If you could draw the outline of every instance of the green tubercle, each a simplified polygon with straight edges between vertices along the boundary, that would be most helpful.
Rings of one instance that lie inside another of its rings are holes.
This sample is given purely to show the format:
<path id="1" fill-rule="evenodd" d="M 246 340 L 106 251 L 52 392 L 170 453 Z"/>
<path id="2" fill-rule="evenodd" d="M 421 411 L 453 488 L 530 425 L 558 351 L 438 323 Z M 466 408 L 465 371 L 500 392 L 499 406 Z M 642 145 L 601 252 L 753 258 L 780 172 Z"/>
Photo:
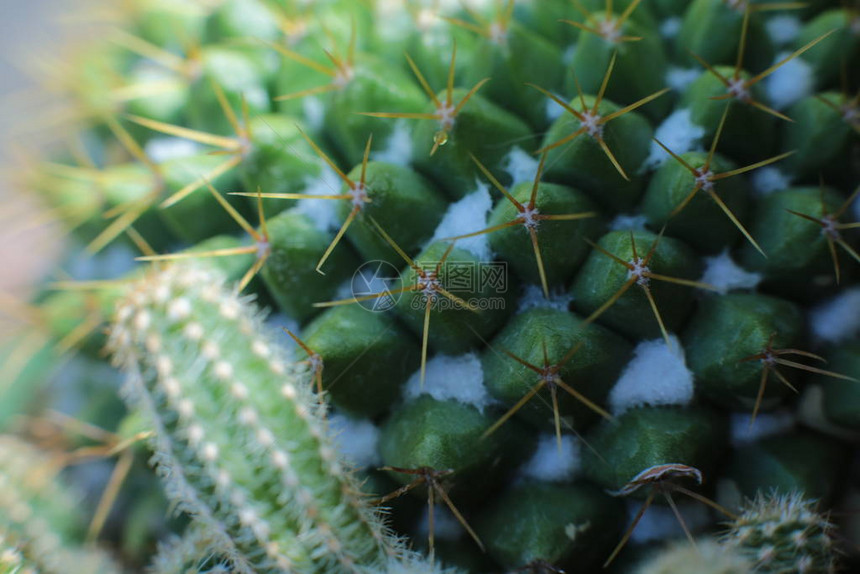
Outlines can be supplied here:
<path id="1" fill-rule="evenodd" d="M 722 416 L 706 408 L 646 407 L 629 410 L 613 421 L 603 421 L 585 436 L 591 448 L 583 450 L 583 465 L 587 476 L 606 490 L 620 491 L 644 471 L 666 465 L 682 465 L 699 470 L 706 478 L 710 476 L 717 462 L 718 454 L 725 449 L 727 425 Z"/>
<path id="2" fill-rule="evenodd" d="M 624 513 L 623 504 L 589 483 L 581 482 L 565 485 L 525 482 L 513 486 L 499 496 L 477 519 L 476 526 L 491 556 L 506 568 L 514 571 L 532 566 L 536 569 L 545 564 L 558 568 L 594 568 L 604 560 L 620 534 Z"/>
<path id="3" fill-rule="evenodd" d="M 505 266 L 480 260 L 475 254 L 442 241 L 436 241 L 427 246 L 401 274 L 399 288 L 406 288 L 395 307 L 398 317 L 417 335 L 423 337 L 425 326 L 429 324 L 428 339 L 430 348 L 443 353 L 456 354 L 475 346 L 498 330 L 513 310 L 517 290 L 510 285 Z"/>
<path id="4" fill-rule="evenodd" d="M 410 373 L 418 369 L 420 353 L 417 340 L 394 320 L 394 313 L 371 310 L 356 303 L 327 309 L 303 330 L 304 343 L 322 360 L 322 386 L 331 397 L 333 403 L 350 412 L 366 416 L 376 416 L 387 411 L 400 396 L 400 390 Z"/>
<path id="5" fill-rule="evenodd" d="M 343 244 L 333 251 L 327 261 L 325 276 L 314 269 L 333 240 L 333 234 L 319 229 L 309 217 L 291 208 L 267 221 L 269 255 L 261 273 L 269 293 L 286 315 L 300 322 L 306 322 L 320 311 L 313 304 L 328 301 L 334 298 L 340 285 L 353 276 L 359 266 L 357 258 L 352 250 Z"/>
<path id="6" fill-rule="evenodd" d="M 407 254 L 415 254 L 432 235 L 444 214 L 447 204 L 442 194 L 427 180 L 407 167 L 381 162 L 371 161 L 356 167 L 346 175 L 354 181 L 363 181 L 369 202 L 361 204 L 361 210 L 355 221 L 347 230 L 346 236 L 365 261 L 382 260 L 400 266 L 402 262 L 398 255 L 378 232 L 369 219 L 373 218 Z M 337 208 L 338 219 L 343 223 L 355 207 L 355 202 L 340 201 Z M 349 192 L 346 183 L 343 188 L 343 193 Z"/>
<path id="7" fill-rule="evenodd" d="M 688 152 L 679 156 L 682 161 L 667 160 L 656 172 L 650 181 L 641 204 L 641 209 L 651 227 L 656 230 L 666 226 L 666 233 L 683 240 L 689 245 L 704 253 L 714 253 L 737 242 L 741 236 L 739 229 L 722 208 L 720 202 L 740 223 L 745 222 L 750 193 L 747 184 L 740 178 L 728 178 L 717 183 L 702 183 L 698 174 L 729 172 L 737 167 L 729 160 L 719 155 L 712 156 L 701 152 Z"/>
<path id="8" fill-rule="evenodd" d="M 552 99 L 566 107 L 563 113 L 550 127 L 544 136 L 542 149 L 548 152 L 546 177 L 550 181 L 575 185 L 587 193 L 599 204 L 613 210 L 629 209 L 635 204 L 642 190 L 644 181 L 640 172 L 647 157 L 653 130 L 645 117 L 634 111 L 626 111 L 620 106 L 604 98 L 586 95 L 572 99 L 568 105 L 553 95 Z"/>
<path id="9" fill-rule="evenodd" d="M 757 294 L 728 294 L 704 299 L 683 334 L 688 366 L 694 374 L 697 392 L 720 405 L 741 409 L 774 408 L 790 391 L 787 385 L 776 379 L 768 385 L 763 384 L 763 372 L 780 367 L 770 362 L 779 357 L 772 354 L 777 350 L 799 347 L 803 329 L 803 315 L 796 305 L 786 300 Z M 789 370 L 784 369 L 789 380 L 795 379 Z"/>
<path id="10" fill-rule="evenodd" d="M 629 344 L 614 333 L 600 326 L 586 326 L 580 318 L 566 310 L 535 308 L 516 315 L 490 343 L 482 358 L 487 391 L 506 406 L 511 407 L 540 386 L 536 394 L 515 412 L 518 417 L 544 429 L 554 429 L 556 414 L 564 423 L 564 428 L 582 429 L 602 416 L 610 417 L 604 408 L 609 391 L 631 353 Z M 584 396 L 584 400 L 573 395 L 568 388 Z"/>
<path id="11" fill-rule="evenodd" d="M 692 283 L 701 275 L 702 265 L 695 253 L 681 241 L 645 231 L 612 231 L 600 239 L 575 278 L 570 291 L 573 296 L 573 307 L 580 313 L 627 336 L 655 338 L 661 335 L 661 323 L 667 331 L 677 331 L 693 306 L 692 286 L 664 280 L 669 277 Z M 652 273 L 658 274 L 663 278 L 652 280 L 648 277 Z"/>

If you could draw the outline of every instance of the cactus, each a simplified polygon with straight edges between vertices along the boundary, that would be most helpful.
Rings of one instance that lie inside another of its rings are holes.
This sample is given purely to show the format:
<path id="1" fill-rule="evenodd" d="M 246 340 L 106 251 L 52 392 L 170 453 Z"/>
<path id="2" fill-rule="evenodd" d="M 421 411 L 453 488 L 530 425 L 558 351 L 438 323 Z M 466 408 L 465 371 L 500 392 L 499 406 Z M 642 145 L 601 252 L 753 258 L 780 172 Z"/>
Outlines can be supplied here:
<path id="1" fill-rule="evenodd" d="M 0 346 L 0 429 L 39 437 L 38 414 L 58 410 L 78 418 L 91 437 L 63 447 L 91 452 L 93 435 L 114 437 L 100 453 L 115 454 L 143 435 L 150 441 L 122 458 L 96 514 L 101 524 L 114 501 L 116 533 L 101 536 L 132 570 L 148 563 L 151 572 L 540 572 L 668 570 L 692 560 L 678 544 L 648 563 L 649 541 L 686 537 L 700 546 L 712 571 L 831 571 L 835 551 L 796 555 L 739 532 L 780 504 L 811 518 L 811 497 L 828 509 L 841 505 L 860 414 L 857 350 L 860 339 L 860 199 L 858 69 L 860 42 L 859 8 L 828 0 L 803 5 L 765 0 L 373 0 L 135 0 L 123 8 L 110 40 L 84 52 L 61 78 L 78 120 L 50 158 L 30 166 L 20 177 L 68 227 L 69 247 L 61 266 L 28 302 L 0 298 L 0 310 L 26 322 L 22 335 Z M 177 520 L 151 522 L 150 481 L 158 477 Z M 126 414 L 98 365 L 107 350 L 125 379 Z M 0 521 L 10 564 L 25 572 L 27 541 Z M 722 514 L 741 524 L 718 541 L 713 532 Z M 809 527 L 809 540 L 830 540 L 830 524 Z M 817 406 L 825 433 L 804 429 Z M 660 533 L 663 517 L 678 525 Z"/>
<path id="2" fill-rule="evenodd" d="M 122 571 L 107 555 L 98 550 L 82 547 L 76 528 L 81 519 L 76 508 L 80 498 L 57 480 L 57 466 L 41 451 L 13 436 L 0 435 L 0 549 L 0 571 L 15 574 L 29 572 L 92 574 L 100 573 L 111 574 Z"/>
<path id="3" fill-rule="evenodd" d="M 722 540 L 726 547 L 744 556 L 754 564 L 756 571 L 767 572 L 828 573 L 835 572 L 836 555 L 834 551 L 833 526 L 828 519 L 817 511 L 815 502 L 804 498 L 802 494 L 794 492 L 787 494 L 759 494 L 745 505 L 739 517 L 731 523 Z"/>

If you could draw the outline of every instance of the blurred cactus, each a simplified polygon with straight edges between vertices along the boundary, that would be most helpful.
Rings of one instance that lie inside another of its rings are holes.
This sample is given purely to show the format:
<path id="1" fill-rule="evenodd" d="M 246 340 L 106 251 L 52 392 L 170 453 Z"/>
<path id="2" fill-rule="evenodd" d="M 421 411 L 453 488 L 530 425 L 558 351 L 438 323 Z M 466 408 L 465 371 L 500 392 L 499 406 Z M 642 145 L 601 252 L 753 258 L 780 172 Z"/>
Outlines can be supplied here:
<path id="1" fill-rule="evenodd" d="M 82 574 L 109 574 L 122 572 L 109 557 L 97 550 L 82 548 L 77 526 L 82 518 L 78 511 L 79 499 L 57 480 L 57 467 L 41 451 L 12 436 L 0 434 L 0 570 L 13 574 L 32 572 Z"/>

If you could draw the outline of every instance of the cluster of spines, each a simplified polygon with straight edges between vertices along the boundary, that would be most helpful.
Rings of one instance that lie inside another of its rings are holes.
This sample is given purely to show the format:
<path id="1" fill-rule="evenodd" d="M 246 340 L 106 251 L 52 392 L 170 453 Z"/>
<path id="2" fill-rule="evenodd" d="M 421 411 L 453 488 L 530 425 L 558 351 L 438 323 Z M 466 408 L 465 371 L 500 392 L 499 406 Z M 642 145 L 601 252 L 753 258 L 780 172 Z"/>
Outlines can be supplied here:
<path id="1" fill-rule="evenodd" d="M 766 495 L 759 492 L 755 499 L 747 503 L 738 517 L 732 521 L 722 540 L 723 544 L 747 557 L 755 566 L 757 572 L 780 574 L 789 572 L 801 574 L 828 574 L 836 571 L 836 555 L 835 542 L 832 537 L 834 525 L 818 511 L 816 502 L 805 498 L 803 494 L 795 492 L 784 494 L 773 493 Z"/>

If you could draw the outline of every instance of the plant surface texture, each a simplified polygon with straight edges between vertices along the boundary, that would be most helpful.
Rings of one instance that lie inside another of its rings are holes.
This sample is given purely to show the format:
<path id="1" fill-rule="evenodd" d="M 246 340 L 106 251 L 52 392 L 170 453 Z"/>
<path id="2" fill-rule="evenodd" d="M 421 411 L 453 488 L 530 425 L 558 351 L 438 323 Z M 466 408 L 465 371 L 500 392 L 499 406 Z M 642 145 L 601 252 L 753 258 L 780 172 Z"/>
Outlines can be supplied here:
<path id="1" fill-rule="evenodd" d="M 860 5 L 830 0 L 129 0 L 90 8 L 74 17 L 98 22 L 99 39 L 46 67 L 51 103 L 21 120 L 23 135 L 53 136 L 54 145 L 11 173 L 65 227 L 64 256 L 29 301 L 0 296 L 0 310 L 19 328 L 0 348 L 0 574 L 113 572 L 282 574 L 717 573 L 819 574 L 859 571 L 860 425 Z"/>

